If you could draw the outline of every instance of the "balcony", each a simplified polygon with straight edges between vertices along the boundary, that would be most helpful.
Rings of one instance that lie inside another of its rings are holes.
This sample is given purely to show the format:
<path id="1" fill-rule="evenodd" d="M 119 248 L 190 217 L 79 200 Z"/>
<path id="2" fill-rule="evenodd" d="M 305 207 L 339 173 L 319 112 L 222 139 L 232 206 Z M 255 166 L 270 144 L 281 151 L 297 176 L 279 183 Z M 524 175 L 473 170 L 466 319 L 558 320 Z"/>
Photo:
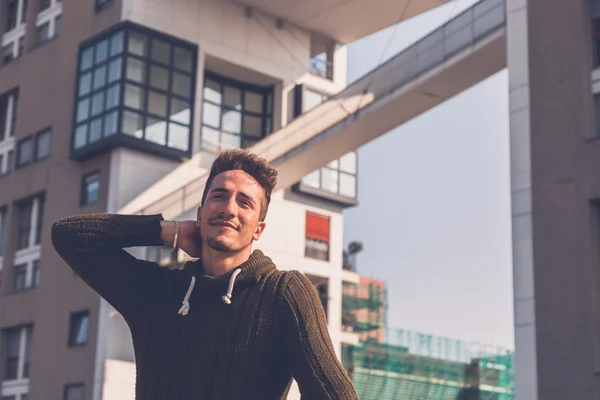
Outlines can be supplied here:
<path id="1" fill-rule="evenodd" d="M 306 0 L 302 1 L 282 0 L 234 0 L 234 2 L 251 7 L 311 31 L 316 32 L 342 43 L 348 43 L 392 25 L 397 22 L 403 12 L 405 19 L 413 17 L 445 3 L 450 0 L 421 0 L 417 1 L 407 0 L 357 0 L 353 1 L 325 0 Z"/>

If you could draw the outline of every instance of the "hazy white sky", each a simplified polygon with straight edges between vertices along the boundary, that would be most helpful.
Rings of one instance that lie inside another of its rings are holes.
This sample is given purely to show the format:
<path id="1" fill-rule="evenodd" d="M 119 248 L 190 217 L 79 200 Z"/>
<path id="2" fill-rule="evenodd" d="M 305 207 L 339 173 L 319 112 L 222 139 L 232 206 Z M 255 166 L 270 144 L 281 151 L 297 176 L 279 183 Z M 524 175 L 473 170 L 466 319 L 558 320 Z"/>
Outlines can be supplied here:
<path id="1" fill-rule="evenodd" d="M 390 327 L 407 329 L 458 339 L 513 348 L 512 269 L 511 254 L 508 119 L 508 76 L 506 70 L 359 149 L 359 206 L 345 211 L 345 243 L 358 239 L 364 243 L 365 251 L 358 256 L 359 273 L 386 281 L 388 286 L 389 311 L 388 318 Z M 390 35 L 394 38 L 384 58 L 391 56 L 475 2 L 471 0 L 459 0 L 425 14 L 351 44 L 348 53 L 349 82 L 378 65 Z"/>

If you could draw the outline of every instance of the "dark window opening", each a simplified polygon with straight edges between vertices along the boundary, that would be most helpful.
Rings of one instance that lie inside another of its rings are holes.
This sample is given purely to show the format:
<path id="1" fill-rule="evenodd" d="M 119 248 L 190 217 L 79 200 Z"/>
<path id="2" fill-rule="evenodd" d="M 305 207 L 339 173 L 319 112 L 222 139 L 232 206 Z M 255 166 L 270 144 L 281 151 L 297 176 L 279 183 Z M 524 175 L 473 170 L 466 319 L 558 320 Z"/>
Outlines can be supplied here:
<path id="1" fill-rule="evenodd" d="M 34 145 L 32 137 L 27 137 L 18 142 L 17 147 L 17 169 L 28 165 L 33 162 L 34 152 Z"/>
<path id="2" fill-rule="evenodd" d="M 100 174 L 98 170 L 89 174 L 83 176 L 82 181 L 81 204 L 86 205 L 93 204 L 97 202 L 99 198 L 100 184 Z"/>
<path id="3" fill-rule="evenodd" d="M 80 312 L 72 313 L 70 317 L 70 322 L 68 343 L 69 347 L 85 345 L 88 341 L 89 319 L 89 311 L 85 310 Z"/>
<path id="4" fill-rule="evenodd" d="M 85 387 L 83 383 L 78 383 L 76 384 L 71 384 L 65 385 L 64 392 L 64 400 L 85 400 Z"/>

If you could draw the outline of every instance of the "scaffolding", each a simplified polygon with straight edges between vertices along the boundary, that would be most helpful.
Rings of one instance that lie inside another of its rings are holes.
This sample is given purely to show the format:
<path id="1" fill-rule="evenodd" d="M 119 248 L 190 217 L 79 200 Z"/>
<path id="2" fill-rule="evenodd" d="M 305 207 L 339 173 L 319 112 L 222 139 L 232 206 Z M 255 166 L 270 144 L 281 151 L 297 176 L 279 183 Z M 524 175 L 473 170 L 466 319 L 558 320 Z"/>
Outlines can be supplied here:
<path id="1" fill-rule="evenodd" d="M 513 352 L 502 349 L 433 336 L 425 334 L 387 328 L 387 291 L 383 282 L 360 277 L 359 283 L 343 283 L 342 313 L 343 329 L 359 333 L 359 345 L 342 345 L 342 361 L 353 380 L 361 400 L 514 400 Z"/>

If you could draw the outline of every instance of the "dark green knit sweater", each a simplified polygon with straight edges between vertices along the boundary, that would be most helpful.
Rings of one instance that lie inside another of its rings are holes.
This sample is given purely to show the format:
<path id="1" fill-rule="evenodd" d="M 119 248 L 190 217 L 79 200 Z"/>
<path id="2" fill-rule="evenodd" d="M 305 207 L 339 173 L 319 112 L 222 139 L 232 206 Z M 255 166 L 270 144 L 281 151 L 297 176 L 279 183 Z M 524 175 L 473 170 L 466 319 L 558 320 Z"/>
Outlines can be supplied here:
<path id="1" fill-rule="evenodd" d="M 272 261 L 257 250 L 238 268 L 241 272 L 234 279 L 230 305 L 221 298 L 227 293 L 233 271 L 218 277 L 204 276 L 201 261 L 189 262 L 180 270 L 169 269 L 152 262 L 137 259 L 122 249 L 137 246 L 161 246 L 161 215 L 143 216 L 98 214 L 69 217 L 59 220 L 52 226 L 52 241 L 58 253 L 86 283 L 118 310 L 128 323 L 132 334 L 137 368 L 136 400 L 262 399 L 285 399 L 293 377 L 298 383 L 304 399 L 358 399 L 352 382 L 337 359 L 328 333 L 324 312 L 314 287 L 304 275 L 296 271 L 278 271 Z M 190 288 L 188 315 L 178 313 Z"/>

